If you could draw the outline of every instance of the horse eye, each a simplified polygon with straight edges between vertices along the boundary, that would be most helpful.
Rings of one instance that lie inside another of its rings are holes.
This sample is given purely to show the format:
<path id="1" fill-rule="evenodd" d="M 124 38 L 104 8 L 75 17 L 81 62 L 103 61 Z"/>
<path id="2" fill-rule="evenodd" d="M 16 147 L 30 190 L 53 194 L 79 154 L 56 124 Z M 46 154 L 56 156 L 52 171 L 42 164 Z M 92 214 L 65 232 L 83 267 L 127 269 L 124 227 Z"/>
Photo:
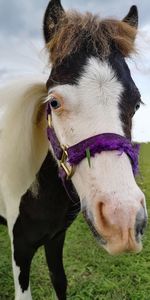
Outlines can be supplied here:
<path id="1" fill-rule="evenodd" d="M 131 115 L 131 117 L 133 117 L 138 109 L 140 108 L 140 102 L 139 102 L 135 105 L 134 110 Z"/>
<path id="2" fill-rule="evenodd" d="M 55 110 L 61 107 L 61 104 L 58 99 L 54 98 L 53 97 L 50 101 L 50 103 L 51 107 Z"/>
<path id="3" fill-rule="evenodd" d="M 135 111 L 137 111 L 140 107 L 140 103 L 137 103 L 135 107 Z"/>

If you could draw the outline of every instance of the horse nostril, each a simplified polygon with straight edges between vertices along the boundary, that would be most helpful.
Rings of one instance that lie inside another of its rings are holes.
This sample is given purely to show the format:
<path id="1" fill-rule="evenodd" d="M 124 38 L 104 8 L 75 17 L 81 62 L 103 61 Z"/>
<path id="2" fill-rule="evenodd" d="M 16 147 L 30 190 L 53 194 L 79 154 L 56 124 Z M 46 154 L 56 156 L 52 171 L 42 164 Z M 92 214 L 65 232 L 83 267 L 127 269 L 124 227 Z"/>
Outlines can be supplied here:
<path id="1" fill-rule="evenodd" d="M 139 236 L 144 234 L 144 230 L 146 226 L 147 222 L 147 218 L 145 210 L 145 208 L 141 207 L 141 208 L 137 214 L 136 219 L 135 229 L 136 231 L 136 236 L 137 240 L 139 240 Z"/>

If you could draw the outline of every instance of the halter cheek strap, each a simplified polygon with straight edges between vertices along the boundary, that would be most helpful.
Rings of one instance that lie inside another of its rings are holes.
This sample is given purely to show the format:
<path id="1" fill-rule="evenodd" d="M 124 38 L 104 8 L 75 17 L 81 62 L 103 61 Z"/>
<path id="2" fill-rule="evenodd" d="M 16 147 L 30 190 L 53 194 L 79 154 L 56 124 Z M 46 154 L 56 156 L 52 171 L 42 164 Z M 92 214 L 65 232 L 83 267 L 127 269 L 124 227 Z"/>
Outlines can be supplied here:
<path id="1" fill-rule="evenodd" d="M 87 149 L 91 157 L 94 157 L 98 152 L 99 154 L 104 151 L 118 151 L 118 155 L 123 155 L 121 154 L 126 153 L 130 159 L 134 175 L 136 175 L 138 171 L 138 159 L 140 147 L 139 144 L 133 144 L 130 140 L 123 136 L 117 134 L 111 133 L 105 133 L 94 136 L 86 139 L 82 141 L 77 144 L 70 147 L 65 146 L 61 146 L 54 129 L 52 125 L 51 114 L 51 107 L 48 101 L 47 108 L 47 118 L 48 122 L 47 135 L 52 147 L 54 154 L 56 158 L 59 162 L 59 172 L 60 176 L 63 181 L 72 177 L 73 173 L 73 168 L 77 165 L 84 159 L 85 159 L 87 154 Z"/>
<path id="2" fill-rule="evenodd" d="M 58 139 L 54 129 L 52 125 L 51 110 L 50 104 L 48 102 L 47 107 L 47 122 L 48 120 L 47 135 L 48 139 L 52 147 L 54 154 L 56 158 L 59 163 L 59 174 L 62 180 L 69 179 L 72 177 L 73 173 L 73 167 L 68 161 L 68 147 L 64 145 L 61 145 Z"/>

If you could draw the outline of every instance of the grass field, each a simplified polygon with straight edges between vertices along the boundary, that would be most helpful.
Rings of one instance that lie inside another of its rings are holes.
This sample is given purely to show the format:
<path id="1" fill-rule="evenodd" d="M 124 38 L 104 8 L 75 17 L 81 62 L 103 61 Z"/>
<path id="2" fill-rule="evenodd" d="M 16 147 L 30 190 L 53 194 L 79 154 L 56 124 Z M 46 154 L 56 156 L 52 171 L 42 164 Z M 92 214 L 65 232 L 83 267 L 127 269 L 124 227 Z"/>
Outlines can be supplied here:
<path id="1" fill-rule="evenodd" d="M 122 255 L 118 257 L 111 257 L 101 249 L 97 245 L 82 217 L 80 216 L 74 223 L 68 231 L 64 251 L 64 261 L 69 283 L 68 292 L 68 299 L 73 300 L 150 300 L 150 227 L 148 226 L 144 239 L 144 250 L 139 254 L 133 255 Z M 43 253 L 43 249 L 40 249 L 34 259 L 32 266 L 31 279 L 31 283 L 33 298 L 35 300 L 54 300 L 54 293 L 50 284 L 47 267 L 45 263 L 45 259 Z M 7 230 L 1 226 L 0 229 L 0 300 L 13 300 L 13 282 L 11 270 L 11 258 L 9 240 L 7 234 Z M 147 198 L 147 204 L 150 211 L 150 144 L 142 146 L 140 162 L 141 166 L 141 174 L 138 180 L 142 189 L 145 193 Z"/>

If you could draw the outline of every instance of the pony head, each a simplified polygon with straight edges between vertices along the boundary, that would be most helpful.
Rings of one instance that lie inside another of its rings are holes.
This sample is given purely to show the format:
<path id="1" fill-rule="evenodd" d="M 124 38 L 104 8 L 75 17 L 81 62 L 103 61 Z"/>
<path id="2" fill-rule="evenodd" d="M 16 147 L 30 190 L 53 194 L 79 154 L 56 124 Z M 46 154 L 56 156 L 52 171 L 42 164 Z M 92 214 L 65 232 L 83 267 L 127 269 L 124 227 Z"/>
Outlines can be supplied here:
<path id="1" fill-rule="evenodd" d="M 47 82 L 48 94 L 48 100 L 51 106 L 53 128 L 61 145 L 71 146 L 93 136 L 106 133 L 111 133 L 122 136 L 131 141 L 132 117 L 141 104 L 140 94 L 132 78 L 128 67 L 125 58 L 135 51 L 135 41 L 138 24 L 138 14 L 136 6 L 132 6 L 126 17 L 121 21 L 110 19 L 102 20 L 97 16 L 88 13 L 84 14 L 73 12 L 65 12 L 59 0 L 51 0 L 47 8 L 44 19 L 44 36 L 52 67 L 50 76 Z M 72 182 L 80 198 L 82 210 L 90 227 L 105 249 L 112 254 L 128 251 L 138 251 L 142 250 L 141 236 L 146 223 L 147 213 L 144 195 L 135 181 L 130 159 L 125 152 L 118 156 L 118 150 L 106 151 L 89 158 L 91 163 L 85 158 L 78 164 L 72 177 Z"/>

